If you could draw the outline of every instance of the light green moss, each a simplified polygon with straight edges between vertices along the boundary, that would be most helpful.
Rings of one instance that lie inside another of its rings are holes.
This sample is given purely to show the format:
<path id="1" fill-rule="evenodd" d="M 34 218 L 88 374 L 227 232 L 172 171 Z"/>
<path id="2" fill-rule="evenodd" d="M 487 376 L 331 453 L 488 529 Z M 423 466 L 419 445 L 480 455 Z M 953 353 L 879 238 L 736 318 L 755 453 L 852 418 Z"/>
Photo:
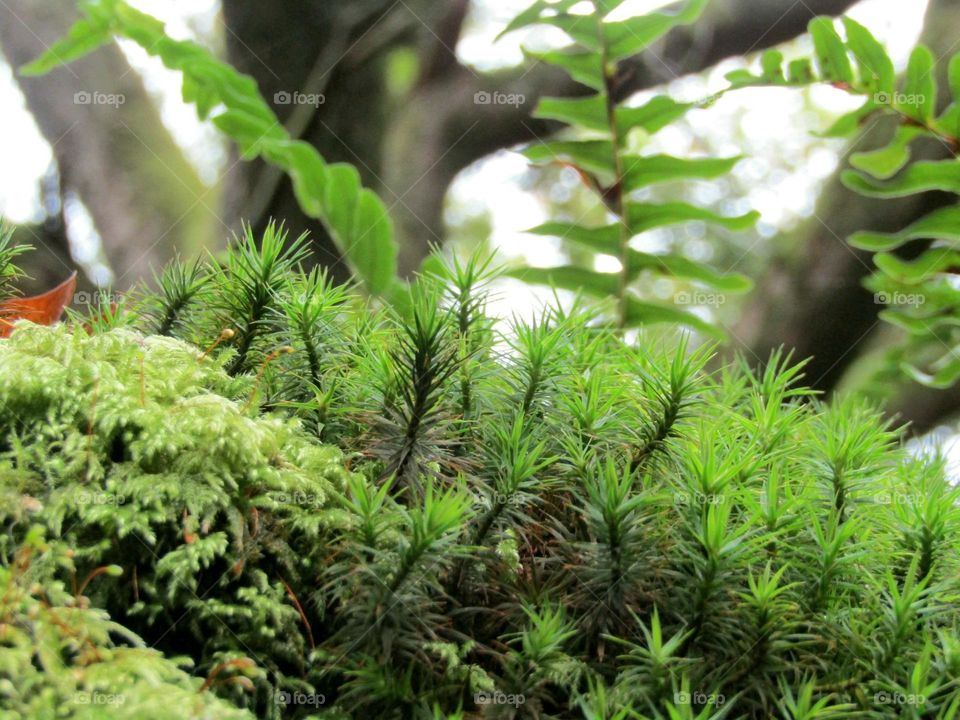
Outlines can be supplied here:
<path id="1" fill-rule="evenodd" d="M 0 718 L 44 720 L 51 718 L 111 718 L 145 720 L 179 720 L 186 717 L 213 720 L 245 720 L 253 716 L 201 689 L 203 681 L 186 673 L 191 663 L 188 658 L 168 659 L 118 623 L 111 621 L 106 612 L 90 607 L 86 598 L 68 593 L 63 584 L 43 576 L 30 561 L 38 553 L 58 564 L 72 564 L 61 545 L 47 545 L 39 528 L 34 530 L 19 549 L 17 565 L 0 568 L 0 643 Z"/>
<path id="2" fill-rule="evenodd" d="M 327 509 L 333 495 L 345 487 L 347 476 L 340 450 L 314 442 L 296 421 L 259 412 L 248 400 L 254 389 L 252 378 L 232 378 L 196 348 L 172 338 L 148 337 L 122 328 L 91 337 L 67 326 L 43 327 L 21 323 L 8 341 L 0 342 L 0 425 L 6 458 L 0 465 L 0 521 L 14 531 L 0 539 L 0 551 L 9 561 L 25 527 L 38 523 L 73 550 L 79 581 L 99 567 L 113 563 L 123 569 L 120 578 L 96 577 L 86 590 L 91 602 L 134 631 L 172 651 L 191 653 L 203 675 L 218 663 L 244 655 L 265 659 L 260 701 L 283 684 L 284 671 L 304 665 L 310 642 L 289 588 L 310 584 L 333 514 Z"/>

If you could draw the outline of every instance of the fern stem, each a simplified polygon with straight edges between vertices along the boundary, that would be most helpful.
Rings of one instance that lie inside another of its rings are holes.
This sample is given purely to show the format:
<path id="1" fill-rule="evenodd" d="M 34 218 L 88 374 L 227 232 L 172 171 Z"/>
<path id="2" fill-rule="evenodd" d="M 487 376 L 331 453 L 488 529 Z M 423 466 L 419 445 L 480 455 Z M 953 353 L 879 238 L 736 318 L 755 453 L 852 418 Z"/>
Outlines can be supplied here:
<path id="1" fill-rule="evenodd" d="M 620 151 L 622 140 L 616 118 L 616 101 L 614 93 L 615 66 L 611 67 L 607 43 L 602 30 L 602 23 L 598 21 L 597 26 L 600 49 L 607 119 L 612 143 L 613 162 L 615 173 L 613 185 L 609 188 L 601 189 L 603 198 L 617 217 L 619 261 L 621 265 L 618 276 L 617 327 L 622 334 L 628 319 L 629 247 L 630 234 L 625 215 L 625 206 L 623 188 L 624 176 L 623 163 Z M 598 19 L 603 15 L 599 2 L 594 0 L 593 3 Z"/>

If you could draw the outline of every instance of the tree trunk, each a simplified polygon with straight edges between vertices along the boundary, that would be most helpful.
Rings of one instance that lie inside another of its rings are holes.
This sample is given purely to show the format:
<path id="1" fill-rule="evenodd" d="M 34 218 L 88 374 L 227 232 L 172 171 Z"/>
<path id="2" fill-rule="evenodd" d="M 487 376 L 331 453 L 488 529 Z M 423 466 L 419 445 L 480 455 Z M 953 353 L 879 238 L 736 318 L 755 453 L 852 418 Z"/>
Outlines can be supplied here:
<path id="1" fill-rule="evenodd" d="M 394 199 L 382 183 L 381 146 L 389 120 L 384 73 L 389 51 L 412 40 L 420 24 L 413 17 L 414 10 L 428 18 L 435 14 L 423 0 L 398 5 L 377 0 L 319 3 L 303 0 L 274 5 L 252 0 L 223 0 L 223 11 L 227 29 L 227 52 L 230 63 L 257 80 L 261 92 L 293 135 L 313 144 L 327 161 L 355 164 L 365 185 L 378 191 L 389 206 Z M 236 223 L 248 220 L 258 234 L 271 219 L 282 220 L 293 237 L 308 231 L 312 237 L 317 262 L 327 266 L 334 277 L 343 281 L 349 276 L 337 250 L 321 223 L 304 215 L 298 205 L 289 179 L 261 161 L 236 164 L 231 171 L 226 212 Z"/>
<path id="2" fill-rule="evenodd" d="M 90 212 L 115 275 L 114 283 L 119 290 L 130 286 L 169 259 L 177 245 L 201 246 L 197 239 L 208 235 L 212 225 L 223 228 L 209 208 L 216 208 L 215 197 L 211 197 L 165 127 L 138 74 L 127 63 L 118 46 L 111 44 L 86 58 L 38 78 L 17 77 L 29 108 L 46 140 L 51 144 L 61 179 L 61 194 L 73 191 Z M 77 16 L 73 0 L 7 0 L 0 4 L 0 46 L 13 69 L 33 60 L 66 33 Z"/>

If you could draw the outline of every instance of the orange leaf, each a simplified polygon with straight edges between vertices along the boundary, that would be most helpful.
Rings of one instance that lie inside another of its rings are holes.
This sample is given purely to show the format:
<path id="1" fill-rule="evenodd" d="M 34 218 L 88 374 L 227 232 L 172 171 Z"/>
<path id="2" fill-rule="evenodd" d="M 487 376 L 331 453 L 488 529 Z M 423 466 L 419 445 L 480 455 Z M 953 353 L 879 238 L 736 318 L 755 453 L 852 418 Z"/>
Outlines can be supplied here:
<path id="1" fill-rule="evenodd" d="M 51 325 L 59 320 L 65 308 L 72 302 L 76 287 L 76 270 L 68 278 L 56 287 L 43 294 L 24 298 L 14 298 L 0 304 L 0 338 L 8 337 L 12 331 L 14 321 L 24 319 L 42 325 Z"/>

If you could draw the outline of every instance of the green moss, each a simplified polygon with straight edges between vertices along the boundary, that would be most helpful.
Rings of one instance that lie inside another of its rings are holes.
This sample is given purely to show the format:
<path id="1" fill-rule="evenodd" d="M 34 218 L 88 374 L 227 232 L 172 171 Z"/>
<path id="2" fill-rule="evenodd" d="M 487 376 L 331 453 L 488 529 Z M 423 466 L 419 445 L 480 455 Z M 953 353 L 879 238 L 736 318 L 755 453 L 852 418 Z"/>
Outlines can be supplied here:
<path id="1" fill-rule="evenodd" d="M 276 256 L 244 237 L 243 261 L 214 274 L 207 299 L 180 304 L 170 331 L 210 349 L 227 327 L 237 332 L 206 353 L 177 339 L 139 334 L 180 291 L 144 298 L 145 315 L 119 310 L 88 334 L 79 323 L 46 329 L 23 323 L 0 346 L 0 565 L 10 570 L 34 525 L 71 554 L 39 553 L 29 563 L 37 592 L 70 588 L 69 602 L 108 612 L 112 621 L 170 657 L 192 660 L 192 681 L 264 718 L 438 718 L 442 717 L 575 718 L 954 718 L 960 705 L 960 642 L 956 618 L 960 589 L 960 491 L 946 480 L 941 459 L 912 457 L 883 413 L 856 397 L 822 402 L 800 385 L 803 369 L 778 353 L 758 370 L 738 361 L 710 373 L 711 348 L 626 341 L 583 309 L 548 309 L 532 321 L 502 326 L 486 315 L 485 264 L 474 260 L 420 279 L 404 311 L 374 311 L 351 291 L 286 267 L 263 293 L 247 281 Z"/>
<path id="2" fill-rule="evenodd" d="M 195 348 L 172 338 L 146 337 L 122 328 L 94 336 L 62 326 L 47 328 L 21 323 L 9 341 L 0 342 L 0 421 L 6 453 L 0 469 L 1 519 L 13 532 L 0 538 L 3 555 L 10 558 L 23 528 L 40 523 L 72 549 L 78 581 L 101 566 L 115 565 L 123 570 L 120 578 L 96 577 L 85 590 L 92 603 L 163 649 L 192 656 L 201 675 L 234 656 L 254 656 L 264 671 L 262 693 L 269 694 L 287 670 L 299 675 L 310 647 L 301 617 L 287 588 L 300 585 L 318 563 L 331 517 L 330 496 L 344 487 L 347 476 L 339 449 L 310 442 L 295 420 L 258 414 L 246 401 L 253 389 L 250 378 L 233 379 Z"/>
<path id="3" fill-rule="evenodd" d="M 42 553 L 48 570 L 51 564 L 69 567 L 73 564 L 61 545 L 44 543 L 42 530 L 34 529 L 16 554 L 18 562 L 11 567 L 0 567 L 0 586 L 5 590 L 0 597 L 0 718 L 41 720 L 48 718 L 128 718 L 132 720 L 179 720 L 185 716 L 213 720 L 245 720 L 254 716 L 202 690 L 203 681 L 188 674 L 190 659 L 167 660 L 159 651 L 146 647 L 141 639 L 111 619 L 103 610 L 90 607 L 87 597 L 71 595 L 63 585 L 32 564 L 34 556 Z"/>

